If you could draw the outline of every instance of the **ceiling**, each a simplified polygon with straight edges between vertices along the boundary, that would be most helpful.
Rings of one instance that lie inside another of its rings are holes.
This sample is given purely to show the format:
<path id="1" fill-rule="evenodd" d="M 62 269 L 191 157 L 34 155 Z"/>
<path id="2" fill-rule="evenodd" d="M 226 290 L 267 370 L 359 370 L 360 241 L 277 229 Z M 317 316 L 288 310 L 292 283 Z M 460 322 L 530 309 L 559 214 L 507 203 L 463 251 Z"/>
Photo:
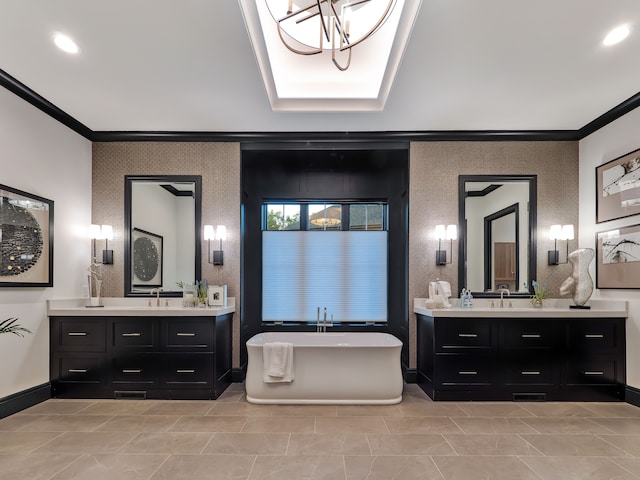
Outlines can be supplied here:
<path id="1" fill-rule="evenodd" d="M 535 0 L 423 0 L 383 110 L 370 112 L 273 112 L 238 0 L 113 0 L 97 2 L 82 0 L 0 0 L 0 69 L 93 131 L 229 132 L 314 132 L 505 131 L 578 130 L 640 91 L 640 2 L 636 0 Z M 57 49 L 50 40 L 54 31 L 66 32 L 78 42 L 81 52 L 73 57 Z M 610 29 L 622 23 L 631 25 L 631 34 L 621 45 L 602 47 L 602 39 Z"/>

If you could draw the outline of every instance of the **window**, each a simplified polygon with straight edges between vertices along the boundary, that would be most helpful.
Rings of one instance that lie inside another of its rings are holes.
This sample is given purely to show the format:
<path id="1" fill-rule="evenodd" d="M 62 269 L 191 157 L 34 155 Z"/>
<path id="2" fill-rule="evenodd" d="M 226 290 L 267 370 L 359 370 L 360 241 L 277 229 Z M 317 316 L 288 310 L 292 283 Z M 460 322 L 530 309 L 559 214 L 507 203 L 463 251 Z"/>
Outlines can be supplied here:
<path id="1" fill-rule="evenodd" d="M 266 215 L 266 230 L 300 230 L 300 204 L 267 204 L 265 209 Z"/>
<path id="2" fill-rule="evenodd" d="M 327 319 L 336 322 L 387 322 L 388 234 L 386 227 L 386 204 L 342 204 L 325 202 L 292 205 L 268 203 L 264 208 L 265 218 L 262 241 L 262 321 L 267 322 L 316 322 L 319 308 L 322 319 L 323 309 L 327 307 Z M 301 226 L 299 221 L 294 231 L 295 222 L 286 223 L 287 217 L 292 219 L 297 215 L 304 219 Z M 351 220 L 343 224 L 343 213 Z M 280 223 L 271 220 L 276 218 L 286 220 Z M 288 212 L 285 207 L 292 207 Z"/>

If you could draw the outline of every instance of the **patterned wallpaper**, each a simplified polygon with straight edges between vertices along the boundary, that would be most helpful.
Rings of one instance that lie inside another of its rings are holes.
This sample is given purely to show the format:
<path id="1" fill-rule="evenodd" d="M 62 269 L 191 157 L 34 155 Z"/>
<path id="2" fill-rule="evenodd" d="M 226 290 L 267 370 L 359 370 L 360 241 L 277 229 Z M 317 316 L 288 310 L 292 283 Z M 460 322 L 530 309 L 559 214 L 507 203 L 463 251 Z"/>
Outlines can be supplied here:
<path id="1" fill-rule="evenodd" d="M 560 285 L 571 273 L 570 265 L 547 266 L 547 250 L 553 249 L 553 241 L 548 239 L 549 227 L 553 224 L 572 224 L 578 232 L 578 142 L 422 142 L 411 144 L 410 161 L 409 297 L 410 365 L 415 368 L 415 316 L 413 312 L 413 298 L 428 296 L 428 282 L 437 278 L 451 282 L 453 296 L 457 297 L 462 286 L 458 286 L 458 244 L 454 241 L 453 263 L 445 266 L 436 266 L 435 261 L 437 242 L 433 237 L 436 224 L 458 224 L 458 176 L 462 174 L 537 174 L 537 281 L 549 287 L 551 297 L 558 298 Z M 576 239 L 569 243 L 570 251 L 578 247 Z"/>
<path id="2" fill-rule="evenodd" d="M 413 298 L 426 296 L 428 282 L 437 278 L 451 282 L 454 295 L 457 291 L 457 242 L 454 242 L 453 264 L 442 267 L 435 266 L 436 241 L 432 239 L 435 224 L 457 223 L 458 174 L 538 174 L 538 281 L 549 286 L 552 296 L 558 296 L 559 284 L 571 273 L 568 265 L 549 267 L 546 263 L 546 252 L 554 245 L 547 237 L 549 226 L 556 223 L 565 224 L 572 223 L 578 229 L 578 142 L 420 142 L 411 144 L 410 165 L 409 299 L 410 367 L 415 367 L 415 316 L 413 312 Z M 222 268 L 209 265 L 203 255 L 203 277 L 215 284 L 228 284 L 229 296 L 236 297 L 237 310 L 234 318 L 233 367 L 239 367 L 240 275 L 240 147 L 238 143 L 206 143 L 116 142 L 93 144 L 93 223 L 112 224 L 114 228 L 114 265 L 105 267 L 104 296 L 122 296 L 124 289 L 123 254 L 124 204 L 124 175 L 199 174 L 203 179 L 203 224 L 226 224 L 229 238 L 224 244 L 225 264 Z M 574 239 L 570 249 L 579 247 Z M 207 248 L 203 242 L 203 254 Z"/>
<path id="3" fill-rule="evenodd" d="M 114 240 L 108 244 L 114 251 L 114 264 L 104 267 L 103 297 L 121 297 L 124 293 L 124 175 L 202 175 L 202 224 L 222 224 L 227 226 L 227 240 L 223 243 L 224 255 L 224 266 L 214 266 L 207 263 L 207 243 L 202 241 L 202 277 L 211 284 L 228 285 L 228 296 L 236 297 L 236 311 L 234 315 L 233 350 L 235 367 L 239 362 L 239 343 L 240 239 L 240 147 L 238 143 L 209 143 L 115 142 L 113 143 L 93 143 L 92 222 L 100 224 L 112 224 L 114 231 Z"/>

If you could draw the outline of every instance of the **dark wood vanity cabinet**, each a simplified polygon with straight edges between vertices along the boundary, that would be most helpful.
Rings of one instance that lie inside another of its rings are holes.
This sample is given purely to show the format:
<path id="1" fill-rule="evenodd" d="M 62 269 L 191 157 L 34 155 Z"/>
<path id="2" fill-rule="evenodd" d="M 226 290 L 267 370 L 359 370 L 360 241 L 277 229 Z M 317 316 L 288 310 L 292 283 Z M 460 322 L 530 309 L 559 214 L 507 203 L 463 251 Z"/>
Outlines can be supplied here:
<path id="1" fill-rule="evenodd" d="M 417 314 L 417 372 L 419 385 L 433 400 L 555 400 L 594 401 L 623 400 L 625 385 L 625 318 L 467 318 L 433 317 Z"/>
<path id="2" fill-rule="evenodd" d="M 63 398 L 109 398 L 216 399 L 231 382 L 232 314 L 212 317 L 51 317 L 50 344 L 51 351 L 50 372 L 53 396 Z"/>

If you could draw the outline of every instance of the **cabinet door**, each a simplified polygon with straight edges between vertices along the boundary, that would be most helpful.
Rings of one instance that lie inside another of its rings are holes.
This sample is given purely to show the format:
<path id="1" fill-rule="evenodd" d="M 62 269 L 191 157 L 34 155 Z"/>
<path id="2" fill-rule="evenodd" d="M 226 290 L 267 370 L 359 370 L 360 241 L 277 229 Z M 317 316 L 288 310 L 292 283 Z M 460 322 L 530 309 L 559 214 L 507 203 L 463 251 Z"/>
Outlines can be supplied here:
<path id="1" fill-rule="evenodd" d="M 214 351 L 214 331 L 215 321 L 213 317 L 196 319 L 184 318 L 171 318 L 163 319 L 162 336 L 162 349 L 166 351 Z"/>
<path id="2" fill-rule="evenodd" d="M 516 260 L 515 249 L 516 245 L 515 242 L 494 242 L 494 272 L 496 281 L 505 281 L 507 282 L 515 280 Z"/>
<path id="3" fill-rule="evenodd" d="M 592 353 L 596 352 L 607 353 L 612 352 L 622 347 L 624 322 L 620 329 L 620 319 L 577 319 L 568 321 L 568 348 L 573 351 L 580 351 L 584 353 Z"/>
<path id="4" fill-rule="evenodd" d="M 436 388 L 445 389 L 482 389 L 495 387 L 495 368 L 491 357 L 480 355 L 457 355 L 437 354 L 435 361 L 435 373 L 436 380 L 434 383 Z"/>
<path id="5" fill-rule="evenodd" d="M 111 339 L 111 347 L 114 349 L 119 349 L 141 351 L 152 351 L 157 349 L 158 343 L 158 320 L 151 318 L 142 317 L 140 318 L 130 318 L 114 319 L 110 321 Z"/>
<path id="6" fill-rule="evenodd" d="M 193 353 L 189 354 L 171 354 L 166 356 L 165 361 L 165 367 L 161 375 L 161 388 L 175 389 L 186 388 L 192 389 L 197 388 L 212 388 L 214 377 L 214 356 L 210 353 Z"/>
<path id="7" fill-rule="evenodd" d="M 467 318 L 463 319 L 456 319 L 444 318 L 437 320 L 435 327 L 436 352 L 448 353 L 455 352 L 462 352 L 472 350 L 489 350 L 495 347 L 493 322 L 491 320 Z"/>
<path id="8" fill-rule="evenodd" d="M 581 386 L 599 386 L 624 384 L 624 375 L 623 370 L 617 359 L 605 357 L 600 358 L 596 357 L 591 359 L 577 360 L 568 361 L 565 368 L 566 384 L 570 386 L 580 385 Z"/>
<path id="9" fill-rule="evenodd" d="M 552 361 L 542 358 L 523 360 L 517 360 L 513 362 L 503 362 L 500 369 L 501 383 L 507 387 L 518 386 L 542 386 L 546 387 L 559 386 L 559 374 L 560 368 Z"/>
<path id="10" fill-rule="evenodd" d="M 92 384 L 101 386 L 106 384 L 106 373 L 103 354 L 83 353 L 63 353 L 52 355 L 51 364 L 51 380 L 54 382 L 74 384 Z"/>
<path id="11" fill-rule="evenodd" d="M 528 320 L 508 319 L 501 322 L 501 347 L 508 349 L 519 349 L 549 350 L 555 348 L 558 342 L 558 320 L 546 321 L 538 319 L 534 320 Z"/>
<path id="12" fill-rule="evenodd" d="M 115 390 L 136 388 L 143 389 L 157 388 L 159 381 L 158 357 L 154 354 L 138 354 L 126 355 L 125 354 L 112 358 L 111 365 L 111 379 L 112 385 Z"/>
<path id="13" fill-rule="evenodd" d="M 105 352 L 106 340 L 106 324 L 104 319 L 100 318 L 80 318 L 54 318 L 52 322 L 51 337 L 51 346 L 53 351 L 101 352 Z"/>

